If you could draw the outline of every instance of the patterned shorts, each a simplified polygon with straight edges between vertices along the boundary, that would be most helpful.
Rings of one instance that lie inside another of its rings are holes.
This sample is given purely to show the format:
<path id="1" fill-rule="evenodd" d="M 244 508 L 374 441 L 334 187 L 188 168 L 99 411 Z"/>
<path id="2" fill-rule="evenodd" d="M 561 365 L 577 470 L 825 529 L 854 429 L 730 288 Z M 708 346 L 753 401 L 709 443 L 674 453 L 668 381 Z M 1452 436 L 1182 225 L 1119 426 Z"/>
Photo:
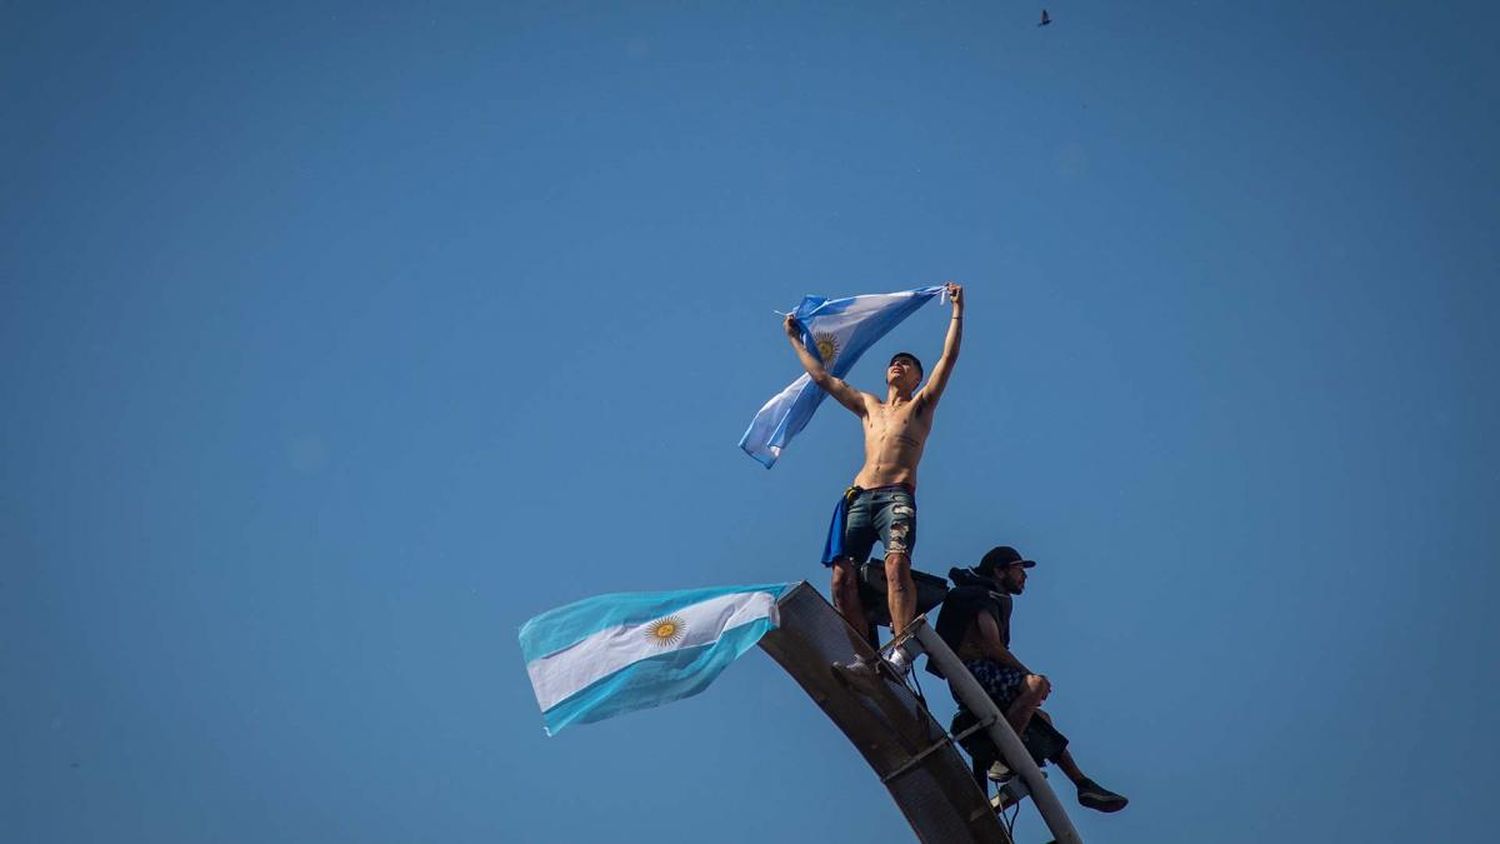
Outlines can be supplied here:
<path id="1" fill-rule="evenodd" d="M 1018 669 L 1006 666 L 988 659 L 965 660 L 964 665 L 973 675 L 1002 711 L 1006 710 L 1019 694 L 1026 674 Z"/>

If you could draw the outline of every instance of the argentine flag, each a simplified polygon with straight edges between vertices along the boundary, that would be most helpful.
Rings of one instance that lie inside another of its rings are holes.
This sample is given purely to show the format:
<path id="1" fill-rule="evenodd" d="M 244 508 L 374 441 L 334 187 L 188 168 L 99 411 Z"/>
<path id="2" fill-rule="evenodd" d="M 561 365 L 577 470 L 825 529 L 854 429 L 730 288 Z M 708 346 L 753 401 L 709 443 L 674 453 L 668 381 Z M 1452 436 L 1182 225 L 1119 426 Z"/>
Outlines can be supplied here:
<path id="1" fill-rule="evenodd" d="M 692 696 L 704 690 L 727 665 L 756 644 L 764 633 L 777 626 L 776 600 L 794 584 L 774 584 L 649 593 L 622 593 L 593 597 L 543 613 L 523 624 L 519 637 L 533 689 L 544 716 L 546 732 L 552 736 L 570 723 L 586 723 Z"/>
<path id="2" fill-rule="evenodd" d="M 803 340 L 805 346 L 822 361 L 826 370 L 835 377 L 843 378 L 867 349 L 908 316 L 934 297 L 946 291 L 942 285 L 885 294 L 872 294 L 832 300 L 816 296 L 806 296 L 793 312 L 804 327 Z M 805 373 L 760 408 L 739 444 L 745 452 L 768 468 L 772 467 L 791 438 L 803 429 L 827 394 Z"/>

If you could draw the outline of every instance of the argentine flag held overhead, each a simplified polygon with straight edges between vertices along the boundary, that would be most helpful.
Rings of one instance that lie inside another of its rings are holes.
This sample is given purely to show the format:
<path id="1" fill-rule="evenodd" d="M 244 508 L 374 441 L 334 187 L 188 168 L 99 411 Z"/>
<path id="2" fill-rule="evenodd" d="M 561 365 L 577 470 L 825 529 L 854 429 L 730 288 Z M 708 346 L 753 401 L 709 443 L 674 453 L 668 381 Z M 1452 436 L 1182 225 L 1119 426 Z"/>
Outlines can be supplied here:
<path id="1" fill-rule="evenodd" d="M 764 633 L 777 626 L 776 601 L 793 584 L 771 584 L 650 593 L 619 593 L 585 599 L 538 615 L 522 625 L 519 637 L 528 672 L 550 736 L 572 723 L 586 723 L 692 696 L 704 690 L 728 664 L 755 645 Z"/>
<path id="2" fill-rule="evenodd" d="M 890 330 L 932 298 L 945 292 L 944 286 L 933 286 L 885 294 L 872 294 L 832 300 L 816 296 L 806 296 L 793 312 L 803 326 L 803 344 L 820 359 L 831 376 L 843 378 L 863 353 Z M 802 430 L 827 394 L 805 373 L 760 408 L 739 444 L 744 451 L 769 469 L 773 466 L 792 437 Z"/>

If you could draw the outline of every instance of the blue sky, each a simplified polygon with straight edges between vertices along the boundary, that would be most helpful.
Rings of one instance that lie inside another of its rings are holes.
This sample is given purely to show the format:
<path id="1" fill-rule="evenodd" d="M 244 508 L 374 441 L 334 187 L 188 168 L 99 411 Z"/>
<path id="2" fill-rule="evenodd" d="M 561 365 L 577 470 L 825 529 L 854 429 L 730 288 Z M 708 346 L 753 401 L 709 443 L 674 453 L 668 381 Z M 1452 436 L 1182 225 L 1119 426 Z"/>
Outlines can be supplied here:
<path id="1" fill-rule="evenodd" d="M 830 402 L 769 473 L 734 448 L 753 412 L 798 373 L 774 315 L 808 293 L 836 296 L 959 280 L 968 286 L 967 338 L 922 467 L 917 568 L 941 573 L 1004 541 L 1041 560 L 1014 619 L 1016 652 L 1055 681 L 1051 708 L 1087 770 L 1134 801 L 1117 816 L 1076 815 L 1088 841 L 1480 840 L 1495 787 L 1497 468 L 1500 87 L 1492 8 L 1476 3 L 1053 3 L 1049 28 L 1023 3 L 660 4 L 482 3 L 117 4 L 4 2 L 0 13 L 0 755 L 0 839 L 67 842 L 910 841 L 904 822 L 854 750 L 764 654 L 751 653 L 698 698 L 545 738 L 514 636 L 526 617 L 592 593 L 806 579 L 827 590 L 818 560 L 828 508 L 858 467 L 858 425 Z M 929 305 L 872 350 L 850 379 L 870 390 L 896 347 L 936 359 L 947 315 Z M 1045 840 L 1029 817 L 1020 840 Z"/>

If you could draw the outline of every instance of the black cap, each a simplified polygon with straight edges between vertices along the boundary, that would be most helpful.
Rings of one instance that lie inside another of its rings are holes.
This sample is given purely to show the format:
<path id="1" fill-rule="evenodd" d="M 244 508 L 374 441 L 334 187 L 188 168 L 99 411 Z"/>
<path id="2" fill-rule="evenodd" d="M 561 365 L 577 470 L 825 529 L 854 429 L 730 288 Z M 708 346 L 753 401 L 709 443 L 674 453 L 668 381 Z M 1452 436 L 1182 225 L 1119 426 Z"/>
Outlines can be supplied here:
<path id="1" fill-rule="evenodd" d="M 1024 568 L 1031 568 L 1036 565 L 1035 561 L 1024 559 L 1017 550 L 1009 546 L 997 546 L 985 554 L 975 570 L 986 575 L 991 575 L 997 569 L 1019 564 Z"/>
<path id="2" fill-rule="evenodd" d="M 893 355 L 888 364 L 888 367 L 899 359 L 904 358 L 910 360 L 918 370 L 920 375 L 925 375 L 925 371 L 922 363 L 914 354 L 902 351 Z"/>

